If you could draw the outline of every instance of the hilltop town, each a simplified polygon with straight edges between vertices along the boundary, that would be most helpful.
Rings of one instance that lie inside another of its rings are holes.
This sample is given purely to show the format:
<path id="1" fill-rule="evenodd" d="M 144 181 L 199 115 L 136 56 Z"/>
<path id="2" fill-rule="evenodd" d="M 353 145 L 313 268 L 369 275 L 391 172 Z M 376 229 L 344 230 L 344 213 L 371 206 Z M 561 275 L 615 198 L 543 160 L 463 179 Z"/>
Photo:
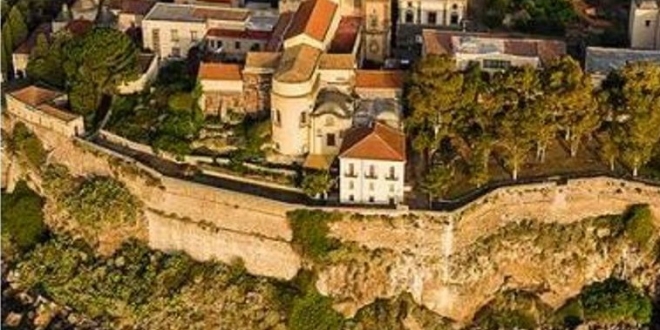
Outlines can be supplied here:
<path id="1" fill-rule="evenodd" d="M 318 329 L 573 328 L 577 326 L 657 326 L 660 241 L 660 1 L 656 0 L 405 0 L 173 0 L 2 0 L 2 165 L 3 229 L 3 291 L 12 292 L 13 306 L 3 306 L 3 326 L 126 328 L 156 328 L 197 298 L 215 304 L 199 283 L 215 294 L 242 289 L 256 303 L 238 302 L 242 294 L 224 297 L 222 312 L 201 311 L 225 320 L 209 328 Z M 103 296 L 96 302 L 73 293 L 76 289 L 36 270 L 40 262 L 60 271 L 61 263 L 42 260 L 61 253 L 97 276 L 100 263 L 144 286 L 143 292 L 121 285 L 122 298 L 110 289 L 85 287 L 85 294 Z M 18 310 L 47 304 L 57 305 L 45 321 Z M 617 310 L 589 304 L 596 297 L 623 306 Z M 136 305 L 117 307 L 133 294 L 141 297 Z M 210 286 L 213 276 L 223 277 L 222 287 Z M 133 257 L 139 269 L 123 269 Z M 78 260 L 76 250 L 92 259 Z M 154 278 L 138 279 L 143 271 Z"/>

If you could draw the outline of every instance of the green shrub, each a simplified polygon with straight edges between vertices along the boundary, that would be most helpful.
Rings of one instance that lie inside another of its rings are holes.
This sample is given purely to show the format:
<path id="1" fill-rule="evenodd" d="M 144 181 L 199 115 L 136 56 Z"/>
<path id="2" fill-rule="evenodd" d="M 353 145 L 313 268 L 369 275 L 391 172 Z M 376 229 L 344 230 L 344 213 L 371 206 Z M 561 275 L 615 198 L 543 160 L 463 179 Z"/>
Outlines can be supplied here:
<path id="1" fill-rule="evenodd" d="M 288 324 L 290 330 L 330 330 L 341 329 L 343 322 L 343 317 L 332 308 L 332 302 L 330 298 L 321 295 L 311 288 L 304 297 L 299 298 L 294 301 L 290 315 Z"/>
<path id="2" fill-rule="evenodd" d="M 27 185 L 25 181 L 21 181 L 16 184 L 15 190 L 11 193 L 2 193 L 2 208 L 1 217 L 3 234 L 7 234 L 9 238 L 21 251 L 26 251 L 43 241 L 46 231 L 46 227 L 43 221 L 44 216 L 43 209 L 44 202 L 43 198 L 30 189 Z"/>
<path id="3" fill-rule="evenodd" d="M 293 232 L 293 244 L 297 251 L 304 257 L 317 263 L 322 263 L 327 257 L 330 252 L 339 248 L 340 244 L 338 239 L 329 237 L 329 223 L 338 219 L 341 215 L 337 213 L 329 213 L 317 210 L 311 210 L 303 209 L 289 212 L 287 216 Z"/>
<path id="4" fill-rule="evenodd" d="M 656 233 L 656 229 L 653 223 L 654 220 L 653 215 L 648 205 L 633 205 L 625 215 L 625 220 L 624 218 L 626 236 L 638 247 L 643 249 L 648 247 Z"/>
<path id="5" fill-rule="evenodd" d="M 557 311 L 556 318 L 565 326 L 571 325 L 573 326 L 586 321 L 596 322 L 600 324 L 616 324 L 620 323 L 647 324 L 650 322 L 652 314 L 652 304 L 650 298 L 646 296 L 633 286 L 627 282 L 619 279 L 610 278 L 602 282 L 597 282 L 585 287 L 576 299 L 572 300 Z"/>
<path id="6" fill-rule="evenodd" d="M 304 192 L 310 197 L 314 197 L 320 194 L 327 193 L 331 189 L 333 182 L 331 177 L 328 171 L 323 171 L 319 172 L 310 172 L 306 173 L 304 177 L 301 185 Z"/>
<path id="7" fill-rule="evenodd" d="M 90 177 L 80 184 L 76 189 L 65 196 L 64 204 L 72 216 L 82 224 L 92 226 L 96 226 L 104 222 L 111 223 L 124 223 L 136 221 L 141 207 L 140 200 L 133 196 L 123 183 L 112 178 L 111 177 Z"/>
<path id="8" fill-rule="evenodd" d="M 12 149 L 23 155 L 31 166 L 38 168 L 45 163 L 47 154 L 41 142 L 27 127 L 24 123 L 20 122 L 14 126 L 12 145 Z"/>
<path id="9" fill-rule="evenodd" d="M 533 293 L 522 291 L 512 290 L 504 292 L 499 295 L 492 301 L 477 312 L 474 318 L 474 325 L 479 329 L 534 329 L 545 323 L 552 309 L 545 304 Z"/>

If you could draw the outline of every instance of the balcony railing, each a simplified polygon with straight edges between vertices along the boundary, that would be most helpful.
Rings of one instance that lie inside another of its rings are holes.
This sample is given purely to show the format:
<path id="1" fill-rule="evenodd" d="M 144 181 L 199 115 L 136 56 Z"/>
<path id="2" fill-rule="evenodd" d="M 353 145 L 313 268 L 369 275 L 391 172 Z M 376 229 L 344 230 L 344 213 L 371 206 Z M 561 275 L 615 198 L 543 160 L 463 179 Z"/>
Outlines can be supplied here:
<path id="1" fill-rule="evenodd" d="M 388 181 L 397 181 L 399 180 L 398 176 L 390 175 L 389 175 L 384 178 Z"/>
<path id="2" fill-rule="evenodd" d="M 377 175 L 373 173 L 368 173 L 370 174 L 365 174 L 365 178 L 368 179 L 377 179 L 378 177 Z"/>
<path id="3" fill-rule="evenodd" d="M 357 178 L 357 173 L 353 172 L 346 172 L 344 175 L 344 177 L 351 178 Z"/>

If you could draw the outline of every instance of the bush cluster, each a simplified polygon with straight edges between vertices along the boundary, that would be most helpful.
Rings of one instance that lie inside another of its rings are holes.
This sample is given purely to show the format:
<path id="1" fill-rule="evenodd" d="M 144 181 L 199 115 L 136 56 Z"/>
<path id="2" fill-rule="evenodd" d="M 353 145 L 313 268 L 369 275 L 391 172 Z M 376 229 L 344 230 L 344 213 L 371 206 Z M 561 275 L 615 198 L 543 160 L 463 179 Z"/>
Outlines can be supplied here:
<path id="1" fill-rule="evenodd" d="M 44 239 L 46 232 L 46 227 L 43 221 L 44 216 L 43 209 L 44 199 L 28 187 L 25 181 L 19 181 L 12 193 L 7 193 L 3 192 L 1 197 L 2 203 L 2 210 L 1 214 L 2 222 L 2 234 L 8 236 L 10 241 L 16 245 L 20 250 L 25 251 L 29 250 Z"/>
<path id="2" fill-rule="evenodd" d="M 339 248 L 340 244 L 339 240 L 335 238 L 329 237 L 329 223 L 338 219 L 339 213 L 329 213 L 317 210 L 312 210 L 303 209 L 290 212 L 287 215 L 293 233 L 293 238 L 292 242 L 297 251 L 305 258 L 315 263 L 322 264 L 327 258 L 329 253 Z"/>

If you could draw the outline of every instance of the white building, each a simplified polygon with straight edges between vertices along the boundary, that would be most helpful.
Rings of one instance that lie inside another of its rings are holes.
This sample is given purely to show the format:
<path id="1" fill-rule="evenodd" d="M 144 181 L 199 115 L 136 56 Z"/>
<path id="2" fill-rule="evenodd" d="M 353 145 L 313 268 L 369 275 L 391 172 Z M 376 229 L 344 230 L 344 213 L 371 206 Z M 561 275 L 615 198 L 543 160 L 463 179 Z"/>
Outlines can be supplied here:
<path id="1" fill-rule="evenodd" d="M 660 0 L 631 0 L 630 14 L 629 19 L 629 32 L 630 44 L 632 48 L 649 49 L 660 49 Z"/>
<path id="2" fill-rule="evenodd" d="M 484 71 L 497 71 L 505 69 L 511 66 L 520 66 L 529 65 L 536 67 L 566 55 L 566 45 L 564 41 L 551 39 L 525 38 L 515 36 L 478 33 L 471 33 L 450 31 L 424 30 L 422 34 L 423 38 L 423 55 L 448 55 L 455 59 L 458 69 L 463 70 L 473 63 L 479 64 Z"/>
<path id="3" fill-rule="evenodd" d="M 399 10 L 399 24 L 423 25 L 434 26 L 458 26 L 465 18 L 467 14 L 468 0 L 398 0 Z"/>
<path id="4" fill-rule="evenodd" d="M 339 154 L 339 171 L 340 202 L 345 203 L 374 204 L 390 204 L 394 205 L 402 202 L 404 195 L 404 183 L 406 156 L 405 137 L 402 132 L 381 123 L 377 122 L 369 126 L 355 127 L 347 132 Z"/>
<path id="5" fill-rule="evenodd" d="M 234 8 L 210 7 L 186 4 L 159 3 L 155 4 L 142 20 L 142 32 L 144 47 L 152 50 L 162 58 L 173 57 L 186 57 L 190 49 L 198 45 L 205 45 L 212 51 L 243 59 L 247 52 L 264 48 L 270 36 L 271 31 L 278 18 L 275 11 L 263 11 L 255 12 L 240 8 Z"/>

